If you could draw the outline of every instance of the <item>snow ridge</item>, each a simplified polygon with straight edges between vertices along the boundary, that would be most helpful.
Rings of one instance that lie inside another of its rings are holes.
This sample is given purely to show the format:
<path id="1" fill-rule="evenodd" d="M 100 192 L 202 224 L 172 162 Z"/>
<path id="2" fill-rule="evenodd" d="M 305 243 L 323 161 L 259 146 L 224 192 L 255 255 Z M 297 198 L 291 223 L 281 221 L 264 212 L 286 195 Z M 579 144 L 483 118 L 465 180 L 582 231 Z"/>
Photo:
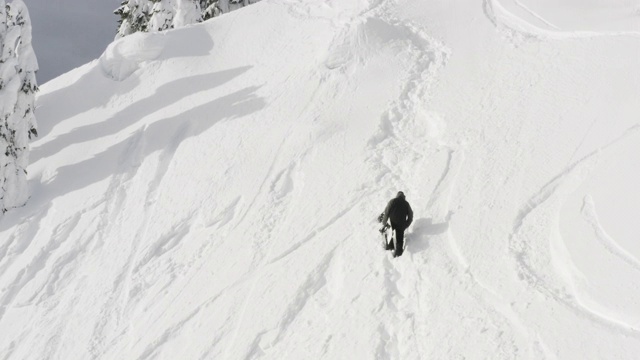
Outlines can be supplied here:
<path id="1" fill-rule="evenodd" d="M 640 338 L 640 328 L 634 325 L 602 314 L 576 300 L 576 294 L 570 293 L 559 284 L 554 284 L 543 272 L 536 270 L 531 260 L 533 249 L 528 245 L 529 239 L 523 233 L 523 229 L 527 224 L 527 218 L 534 213 L 552 198 L 563 197 L 574 191 L 584 180 L 595 166 L 601 153 L 618 144 L 626 138 L 635 134 L 640 130 L 640 124 L 636 124 L 625 131 L 621 135 L 605 145 L 594 150 L 569 166 L 545 185 L 520 209 L 516 218 L 509 239 L 509 248 L 512 256 L 515 260 L 519 279 L 526 282 L 529 287 L 556 300 L 578 315 L 582 316 L 599 325 L 635 338 Z M 638 270 L 640 269 L 629 254 L 623 254 L 613 248 L 610 241 L 602 238 L 602 231 L 597 226 L 593 209 L 587 199 L 582 211 L 608 249 Z"/>
<path id="2" fill-rule="evenodd" d="M 505 34 L 507 38 L 511 38 L 514 46 L 523 41 L 538 40 L 542 38 L 563 40 L 602 37 L 618 36 L 631 37 L 640 37 L 640 32 L 636 31 L 564 31 L 558 28 L 525 6 L 519 1 L 513 0 L 519 7 L 523 8 L 528 12 L 536 19 L 541 21 L 551 29 L 543 29 L 520 17 L 511 12 L 502 4 L 500 0 L 483 0 L 483 7 L 485 15 L 491 22 Z"/>

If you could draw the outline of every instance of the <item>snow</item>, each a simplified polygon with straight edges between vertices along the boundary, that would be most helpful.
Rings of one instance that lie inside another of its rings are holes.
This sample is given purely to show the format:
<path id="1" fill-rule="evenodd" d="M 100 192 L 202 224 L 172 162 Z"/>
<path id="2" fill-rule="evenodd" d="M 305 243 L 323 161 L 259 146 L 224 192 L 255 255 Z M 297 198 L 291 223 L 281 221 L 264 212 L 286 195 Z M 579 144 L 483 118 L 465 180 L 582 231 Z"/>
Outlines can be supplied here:
<path id="1" fill-rule="evenodd" d="M 8 209 L 23 206 L 29 198 L 29 192 L 26 172 L 29 162 L 29 140 L 36 132 L 37 125 L 34 114 L 35 106 L 35 93 L 38 88 L 35 79 L 35 73 L 38 69 L 38 63 L 31 45 L 31 24 L 28 10 L 22 0 L 16 0 L 5 6 L 4 1 L 0 4 L 6 11 L 1 12 L 0 41 L 1 52 L 0 61 L 1 69 L 0 74 L 0 132 L 2 153 L 0 157 L 0 207 L 3 213 Z"/>
<path id="2" fill-rule="evenodd" d="M 499 3 L 511 11 L 517 16 L 525 18 L 531 23 L 549 27 L 554 29 L 573 32 L 580 31 L 596 31 L 603 32 L 626 31 L 640 31 L 640 4 L 624 0 L 588 0 L 584 1 L 570 0 L 559 1 L 543 0 L 504 0 Z"/>
<path id="3" fill-rule="evenodd" d="M 640 251 L 637 225 L 640 140 L 640 67 L 640 38 L 632 18 L 612 23 L 610 15 L 635 13 L 637 6 L 625 1 L 584 2 L 584 12 L 600 11 L 602 17 L 576 18 L 567 9 L 582 2 L 485 0 L 476 2 L 443 0 L 319 1 L 267 0 L 200 24 L 159 34 L 136 34 L 113 43 L 102 57 L 43 85 L 37 101 L 40 138 L 33 143 L 29 176 L 32 195 L 28 205 L 0 218 L 0 358 L 281 359 L 635 359 L 640 351 Z M 394 259 L 381 249 L 376 217 L 398 190 L 404 191 L 415 213 L 404 256 Z"/>
<path id="4" fill-rule="evenodd" d="M 175 5 L 177 0 L 161 0 L 154 3 L 152 9 L 151 13 L 152 13 L 148 26 L 151 31 L 159 31 L 166 30 L 171 28 L 174 16 Z"/>
<path id="5" fill-rule="evenodd" d="M 202 21 L 202 12 L 199 6 L 199 2 L 191 0 L 176 0 L 176 8 L 177 8 L 173 22 L 173 27 L 177 28 L 196 23 Z"/>
<path id="6" fill-rule="evenodd" d="M 117 81 L 121 81 L 127 78 L 137 70 L 143 62 L 154 60 L 160 56 L 165 44 L 165 38 L 162 34 L 154 33 L 141 33 L 139 32 L 117 40 L 109 45 L 99 60 L 101 66 L 106 75 Z"/>

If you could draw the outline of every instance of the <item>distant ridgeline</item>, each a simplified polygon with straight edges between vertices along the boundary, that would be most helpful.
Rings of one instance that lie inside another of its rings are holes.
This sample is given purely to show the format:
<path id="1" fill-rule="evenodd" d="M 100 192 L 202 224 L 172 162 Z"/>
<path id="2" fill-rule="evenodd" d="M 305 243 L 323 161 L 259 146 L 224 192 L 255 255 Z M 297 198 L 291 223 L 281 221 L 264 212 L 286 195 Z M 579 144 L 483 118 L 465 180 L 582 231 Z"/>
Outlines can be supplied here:
<path id="1" fill-rule="evenodd" d="M 139 31 L 152 32 L 166 30 L 204 21 L 219 15 L 259 1 L 260 0 L 124 0 L 119 8 L 113 12 L 120 17 L 116 39 Z"/>

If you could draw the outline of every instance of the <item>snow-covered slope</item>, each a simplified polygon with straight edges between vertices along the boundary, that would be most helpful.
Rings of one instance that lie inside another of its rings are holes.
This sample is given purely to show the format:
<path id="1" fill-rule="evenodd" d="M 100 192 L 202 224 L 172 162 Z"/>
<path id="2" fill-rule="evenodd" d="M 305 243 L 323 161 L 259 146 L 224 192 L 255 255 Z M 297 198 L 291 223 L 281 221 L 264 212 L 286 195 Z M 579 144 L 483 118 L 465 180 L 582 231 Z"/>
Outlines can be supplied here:
<path id="1" fill-rule="evenodd" d="M 30 176 L 33 195 L 27 207 L 10 212 L 0 220 L 0 358 L 11 359 L 543 359 L 635 359 L 640 351 L 640 250 L 638 243 L 640 128 L 640 39 L 637 8 L 625 1 L 585 2 L 572 6 L 608 8 L 601 22 L 567 18 L 550 2 L 496 0 L 472 1 L 370 0 L 312 1 L 267 0 L 205 23 L 161 34 L 131 36 L 111 45 L 103 57 L 44 85 L 38 98 L 41 139 L 33 143 Z M 394 260 L 381 249 L 375 218 L 398 189 L 405 192 L 415 212 L 405 255 Z M 605 27 L 613 13 L 627 16 L 614 27 Z"/>

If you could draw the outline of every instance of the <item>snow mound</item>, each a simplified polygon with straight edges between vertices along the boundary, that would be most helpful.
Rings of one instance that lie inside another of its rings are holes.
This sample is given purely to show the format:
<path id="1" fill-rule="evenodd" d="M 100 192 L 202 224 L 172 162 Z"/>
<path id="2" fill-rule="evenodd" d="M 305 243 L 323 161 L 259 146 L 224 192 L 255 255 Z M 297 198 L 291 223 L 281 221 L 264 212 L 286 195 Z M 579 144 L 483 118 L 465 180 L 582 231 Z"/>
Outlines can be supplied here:
<path id="1" fill-rule="evenodd" d="M 117 40 L 110 44 L 100 58 L 100 65 L 107 76 L 117 81 L 121 81 L 127 78 L 137 70 L 143 62 L 155 60 L 161 55 L 166 43 L 166 36 L 162 33 L 143 33 L 139 32 Z"/>

